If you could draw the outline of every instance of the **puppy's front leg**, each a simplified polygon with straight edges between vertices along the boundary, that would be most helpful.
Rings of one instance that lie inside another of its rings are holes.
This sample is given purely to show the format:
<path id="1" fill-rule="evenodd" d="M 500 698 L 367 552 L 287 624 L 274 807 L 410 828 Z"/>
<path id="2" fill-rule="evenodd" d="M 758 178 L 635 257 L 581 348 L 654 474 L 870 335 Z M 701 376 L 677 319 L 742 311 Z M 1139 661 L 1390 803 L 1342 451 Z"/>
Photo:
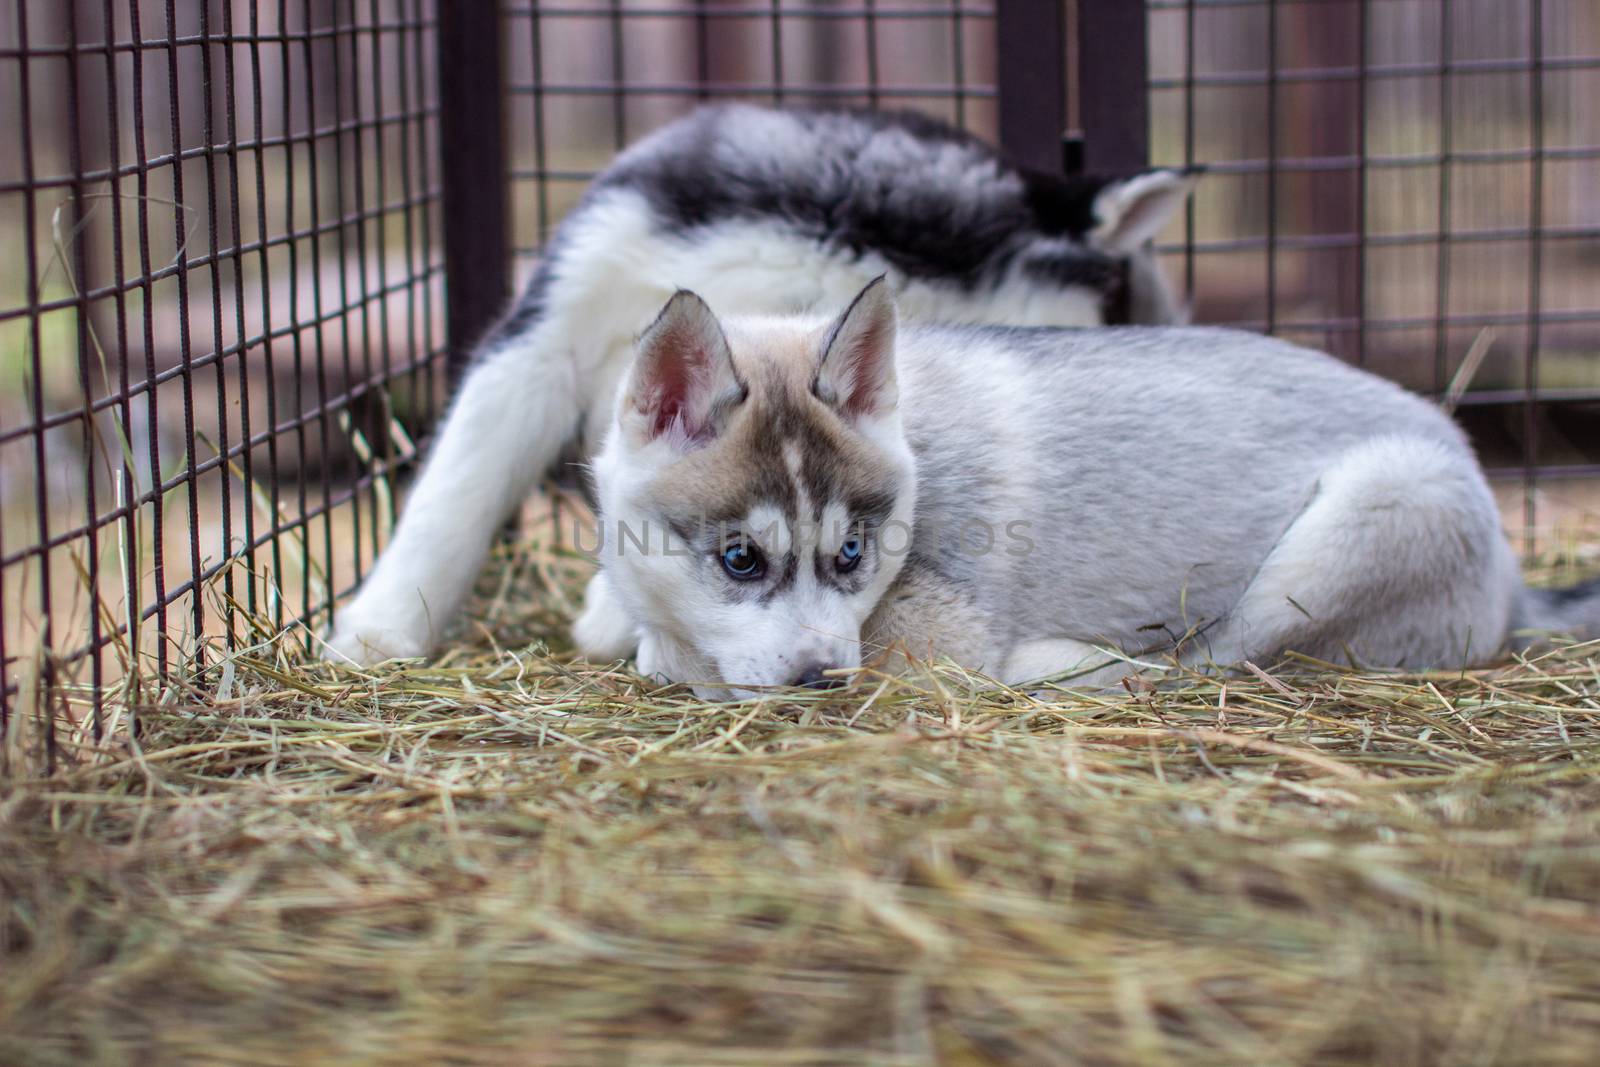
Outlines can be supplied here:
<path id="1" fill-rule="evenodd" d="M 576 429 L 579 407 L 573 361 L 552 347 L 526 343 L 503 347 L 473 369 L 462 385 L 386 551 L 353 600 L 338 612 L 323 655 L 326 659 L 366 664 L 429 653 L 456 613 L 481 568 L 500 523 L 518 506 Z"/>
<path id="2" fill-rule="evenodd" d="M 639 644 L 638 628 L 628 616 L 612 589 L 604 570 L 595 574 L 587 586 L 583 611 L 573 625 L 572 634 L 578 650 L 588 659 L 597 663 L 614 661 L 631 656 Z"/>

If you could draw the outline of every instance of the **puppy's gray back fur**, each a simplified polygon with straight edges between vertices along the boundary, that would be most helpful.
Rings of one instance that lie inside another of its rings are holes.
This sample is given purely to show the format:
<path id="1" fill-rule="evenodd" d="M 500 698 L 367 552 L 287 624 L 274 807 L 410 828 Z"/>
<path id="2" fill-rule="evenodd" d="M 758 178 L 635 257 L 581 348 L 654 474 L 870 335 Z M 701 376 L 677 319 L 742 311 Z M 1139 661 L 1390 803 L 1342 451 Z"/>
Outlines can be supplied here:
<path id="1" fill-rule="evenodd" d="M 1115 329 L 1084 331 L 911 327 L 902 341 L 903 413 L 919 471 L 918 528 L 957 531 L 978 522 L 999 529 L 1021 520 L 1034 547 L 1025 554 L 967 552 L 948 534 L 937 544 L 920 544 L 916 564 L 964 586 L 973 600 L 1010 621 L 1015 637 L 1059 633 L 1063 620 L 1092 620 L 1104 632 L 1073 635 L 1131 642 L 1142 629 L 1159 625 L 1182 630 L 1197 620 L 1221 618 L 1237 604 L 1256 567 L 1312 498 L 1320 474 L 1357 443 L 1390 435 L 1430 439 L 1474 462 L 1461 432 L 1440 410 L 1395 386 L 1323 355 L 1269 338 L 1221 329 Z M 1039 597 L 1016 596 L 1032 585 L 1046 589 Z"/>

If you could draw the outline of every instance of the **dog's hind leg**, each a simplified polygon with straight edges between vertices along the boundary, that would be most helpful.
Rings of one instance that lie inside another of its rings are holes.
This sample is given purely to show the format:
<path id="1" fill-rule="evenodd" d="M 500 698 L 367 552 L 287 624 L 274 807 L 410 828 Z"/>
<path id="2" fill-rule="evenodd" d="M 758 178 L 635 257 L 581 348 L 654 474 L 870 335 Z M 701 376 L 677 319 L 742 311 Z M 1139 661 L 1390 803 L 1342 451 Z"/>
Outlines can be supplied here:
<path id="1" fill-rule="evenodd" d="M 388 546 L 353 600 L 339 612 L 324 658 L 367 664 L 390 658 L 422 655 L 430 651 L 470 590 L 502 521 L 519 505 L 576 431 L 583 403 L 575 361 L 554 340 L 554 332 L 548 324 L 493 351 L 472 369 L 460 388 Z"/>
<path id="2" fill-rule="evenodd" d="M 1463 447 L 1421 437 L 1395 436 L 1370 440 L 1337 457 L 1322 473 L 1307 505 L 1281 536 L 1229 616 L 1186 649 L 1189 659 L 1222 664 L 1269 658 L 1290 649 L 1334 661 L 1351 658 L 1365 667 L 1453 668 L 1495 653 L 1504 643 L 1520 581 L 1516 561 L 1500 529 L 1497 508 L 1479 468 Z"/>
<path id="3" fill-rule="evenodd" d="M 1066 688 L 1097 688 L 1114 684 L 1125 676 L 1140 669 L 1140 664 L 1130 661 L 1109 648 L 1066 638 L 1047 638 L 1020 643 L 1008 652 L 998 680 L 1012 686 L 1048 679 L 1057 681 Z"/>

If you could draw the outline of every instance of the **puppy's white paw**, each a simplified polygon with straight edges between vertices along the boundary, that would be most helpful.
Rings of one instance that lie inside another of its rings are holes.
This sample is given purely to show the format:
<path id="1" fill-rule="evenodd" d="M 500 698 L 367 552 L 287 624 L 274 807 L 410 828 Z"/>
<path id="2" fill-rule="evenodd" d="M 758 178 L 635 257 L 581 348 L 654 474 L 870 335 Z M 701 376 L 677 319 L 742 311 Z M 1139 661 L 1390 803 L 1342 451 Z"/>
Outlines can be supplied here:
<path id="1" fill-rule="evenodd" d="M 610 662 L 631 656 L 638 644 L 637 629 L 625 613 L 613 594 L 604 573 L 600 571 L 591 579 L 586 591 L 584 609 L 573 625 L 572 632 L 575 644 L 584 656 L 594 662 Z"/>
<path id="2" fill-rule="evenodd" d="M 333 662 L 352 663 L 358 666 L 368 666 L 390 660 L 425 656 L 432 648 L 425 621 L 421 628 L 406 625 L 407 620 L 397 617 L 403 613 L 375 611 L 359 597 L 336 616 L 336 625 L 326 637 L 321 652 L 321 659 Z"/>
<path id="3" fill-rule="evenodd" d="M 361 666 L 369 666 L 395 659 L 417 658 L 426 655 L 428 650 L 426 644 L 398 630 L 383 628 L 347 629 L 341 626 L 326 638 L 320 655 L 324 660 Z"/>
<path id="4" fill-rule="evenodd" d="M 640 675 L 662 684 L 670 684 L 671 680 L 665 674 L 666 665 L 659 640 L 649 633 L 645 633 L 640 639 L 635 662 L 636 669 Z"/>

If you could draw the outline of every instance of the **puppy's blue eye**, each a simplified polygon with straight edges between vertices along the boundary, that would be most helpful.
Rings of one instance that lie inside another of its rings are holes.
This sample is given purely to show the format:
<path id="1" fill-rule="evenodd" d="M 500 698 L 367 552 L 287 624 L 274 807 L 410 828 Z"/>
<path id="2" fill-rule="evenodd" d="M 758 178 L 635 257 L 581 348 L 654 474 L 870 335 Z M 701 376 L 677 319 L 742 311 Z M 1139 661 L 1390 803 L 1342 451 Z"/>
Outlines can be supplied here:
<path id="1" fill-rule="evenodd" d="M 747 543 L 739 542 L 726 546 L 720 556 L 721 563 L 726 573 L 735 580 L 748 581 L 761 577 L 765 569 L 764 560 L 759 550 L 754 546 Z"/>
<path id="2" fill-rule="evenodd" d="M 859 538 L 851 538 L 842 545 L 836 558 L 836 569 L 842 573 L 852 571 L 859 563 L 862 556 L 862 546 Z"/>

